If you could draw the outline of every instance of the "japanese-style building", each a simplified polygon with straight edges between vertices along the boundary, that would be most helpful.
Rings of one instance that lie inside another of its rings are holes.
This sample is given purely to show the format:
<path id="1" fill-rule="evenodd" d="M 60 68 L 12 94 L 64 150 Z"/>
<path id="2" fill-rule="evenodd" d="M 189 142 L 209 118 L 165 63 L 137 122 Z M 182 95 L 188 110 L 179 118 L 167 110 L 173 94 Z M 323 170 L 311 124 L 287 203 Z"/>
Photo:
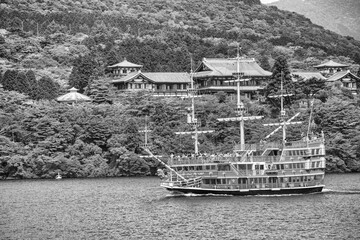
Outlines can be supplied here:
<path id="1" fill-rule="evenodd" d="M 185 72 L 141 72 L 143 65 L 134 64 L 130 62 L 125 59 L 125 60 L 119 63 L 107 67 L 107 76 L 109 80 L 118 90 L 123 91 L 139 91 L 143 90 L 152 92 L 154 95 L 163 96 L 182 96 L 187 95 L 187 86 L 190 82 L 190 75 Z"/>
<path id="2" fill-rule="evenodd" d="M 154 95 L 161 96 L 183 96 L 187 95 L 188 84 L 190 84 L 190 74 L 185 72 L 143 72 L 139 71 L 137 72 L 132 72 L 125 76 L 120 78 L 113 79 L 111 82 L 118 90 L 129 91 L 145 90 L 153 92 Z"/>
<path id="3" fill-rule="evenodd" d="M 347 70 L 350 65 L 343 64 L 335 62 L 331 60 L 329 61 L 324 63 L 313 67 L 317 69 L 321 72 L 319 73 L 323 74 L 326 77 L 328 77 L 337 72 L 343 71 Z"/>
<path id="4" fill-rule="evenodd" d="M 143 65 L 140 65 L 132 63 L 125 59 L 121 62 L 110 66 L 108 66 L 106 70 L 108 78 L 109 77 L 114 77 L 112 78 L 118 77 L 122 77 L 127 75 L 132 72 L 136 72 L 142 69 Z"/>
<path id="5" fill-rule="evenodd" d="M 199 66 L 195 69 L 194 78 L 195 84 L 200 94 L 212 94 L 221 91 L 230 94 L 235 94 L 237 87 L 235 82 L 227 82 L 227 81 L 236 79 L 234 73 L 238 72 L 244 73 L 242 77 L 248 79 L 248 81 L 241 82 L 240 86 L 241 94 L 251 99 L 263 89 L 263 84 L 272 74 L 272 73 L 261 68 L 253 58 L 241 58 L 239 61 L 239 71 L 237 65 L 238 63 L 236 59 L 205 58 L 204 58 Z"/>
<path id="6" fill-rule="evenodd" d="M 338 82 L 342 85 L 340 86 L 349 90 L 354 94 L 358 93 L 357 92 L 357 82 L 360 82 L 360 78 L 354 74 L 349 71 L 351 70 L 345 70 L 347 71 L 343 71 L 337 72 L 331 76 L 332 77 L 327 78 L 327 82 Z"/>

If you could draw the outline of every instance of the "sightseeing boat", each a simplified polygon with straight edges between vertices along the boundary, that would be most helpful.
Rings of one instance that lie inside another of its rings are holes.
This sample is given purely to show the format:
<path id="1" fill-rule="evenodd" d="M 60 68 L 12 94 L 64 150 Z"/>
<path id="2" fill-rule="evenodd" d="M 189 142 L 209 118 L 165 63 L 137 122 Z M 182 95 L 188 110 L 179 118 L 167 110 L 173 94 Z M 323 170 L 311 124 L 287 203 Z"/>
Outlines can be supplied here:
<path id="1" fill-rule="evenodd" d="M 162 180 L 161 186 L 170 191 L 176 193 L 211 194 L 240 195 L 270 195 L 320 193 L 324 187 L 325 159 L 325 142 L 323 133 L 317 135 L 311 132 L 311 123 L 312 109 L 310 115 L 308 133 L 297 141 L 286 141 L 286 126 L 301 123 L 292 121 L 299 113 L 286 121 L 283 105 L 283 98 L 288 95 L 284 93 L 282 79 L 280 95 L 272 96 L 281 98 L 281 123 L 263 124 L 269 126 L 278 126 L 275 130 L 257 144 L 245 144 L 244 137 L 244 121 L 261 119 L 261 116 L 245 116 L 244 106 L 240 98 L 240 82 L 245 80 L 237 67 L 237 80 L 232 80 L 237 83 L 237 117 L 218 119 L 220 121 L 240 121 L 240 144 L 235 146 L 233 152 L 226 154 L 198 154 L 198 134 L 212 132 L 212 130 L 204 131 L 199 131 L 197 120 L 194 114 L 194 98 L 192 98 L 192 115 L 188 116 L 188 123 L 192 125 L 194 131 L 188 132 L 180 132 L 176 134 L 191 134 L 195 140 L 195 152 L 192 156 L 176 157 L 172 155 L 166 162 L 155 156 L 149 150 L 148 153 L 162 163 L 167 169 L 166 174 L 160 169 L 158 174 Z M 270 136 L 280 129 L 283 130 L 282 141 L 274 142 L 266 141 Z M 194 90 L 192 80 L 190 90 Z M 239 60 L 239 53 L 237 59 Z"/>

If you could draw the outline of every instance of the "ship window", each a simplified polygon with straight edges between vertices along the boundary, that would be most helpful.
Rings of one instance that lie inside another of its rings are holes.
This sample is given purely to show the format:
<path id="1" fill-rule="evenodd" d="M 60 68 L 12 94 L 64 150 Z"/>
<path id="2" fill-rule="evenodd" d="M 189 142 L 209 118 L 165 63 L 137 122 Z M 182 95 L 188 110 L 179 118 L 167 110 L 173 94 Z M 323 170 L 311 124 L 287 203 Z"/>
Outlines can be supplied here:
<path id="1" fill-rule="evenodd" d="M 287 169 L 289 168 L 288 164 L 284 164 L 284 168 Z"/>
<path id="2" fill-rule="evenodd" d="M 252 170 L 252 164 L 247 164 L 247 170 Z"/>
<path id="3" fill-rule="evenodd" d="M 216 169 L 216 165 L 211 165 L 211 170 L 215 170 Z"/>
<path id="4" fill-rule="evenodd" d="M 188 167 L 186 165 L 184 168 L 184 171 L 188 171 Z"/>
<path id="5" fill-rule="evenodd" d="M 196 170 L 199 171 L 203 170 L 202 169 L 202 166 L 196 166 Z"/>
<path id="6" fill-rule="evenodd" d="M 216 179 L 216 184 L 221 184 L 221 179 Z"/>
<path id="7" fill-rule="evenodd" d="M 222 179 L 222 184 L 226 184 L 226 179 Z"/>
<path id="8" fill-rule="evenodd" d="M 204 179 L 204 184 L 210 184 L 210 179 Z"/>
<path id="9" fill-rule="evenodd" d="M 263 170 L 264 169 L 264 165 L 260 165 L 260 170 Z"/>
<path id="10" fill-rule="evenodd" d="M 240 170 L 245 170 L 246 169 L 246 165 L 240 164 L 238 166 L 239 171 Z"/>
<path id="11" fill-rule="evenodd" d="M 317 167 L 320 167 L 320 161 L 317 162 Z"/>
<path id="12" fill-rule="evenodd" d="M 182 171 L 182 167 L 177 167 L 176 171 L 177 170 L 178 171 Z"/>
<path id="13" fill-rule="evenodd" d="M 296 181 L 299 182 L 300 181 L 299 177 L 296 177 Z"/>
<path id="14" fill-rule="evenodd" d="M 195 170 L 194 169 L 194 166 L 190 166 L 189 169 L 191 171 Z"/>
<path id="15" fill-rule="evenodd" d="M 205 168 L 206 166 L 206 170 L 210 170 L 210 165 L 206 165 Z"/>

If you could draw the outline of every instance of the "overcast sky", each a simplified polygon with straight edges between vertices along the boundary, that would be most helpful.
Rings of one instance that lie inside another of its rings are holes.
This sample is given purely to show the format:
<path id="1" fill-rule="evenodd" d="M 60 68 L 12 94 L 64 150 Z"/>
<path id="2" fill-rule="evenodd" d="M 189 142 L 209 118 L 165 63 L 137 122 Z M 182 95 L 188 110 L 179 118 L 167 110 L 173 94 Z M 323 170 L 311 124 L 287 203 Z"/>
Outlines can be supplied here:
<path id="1" fill-rule="evenodd" d="M 263 2 L 264 4 L 274 2 L 279 0 L 261 0 L 262 4 Z"/>

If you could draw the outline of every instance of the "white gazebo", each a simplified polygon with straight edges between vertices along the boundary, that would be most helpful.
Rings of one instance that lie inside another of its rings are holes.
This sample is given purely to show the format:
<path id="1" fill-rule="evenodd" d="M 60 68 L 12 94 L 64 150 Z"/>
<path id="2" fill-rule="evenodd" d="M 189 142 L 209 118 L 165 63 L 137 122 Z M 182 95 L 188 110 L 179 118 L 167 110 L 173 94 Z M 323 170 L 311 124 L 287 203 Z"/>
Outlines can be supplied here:
<path id="1" fill-rule="evenodd" d="M 75 103 L 80 102 L 89 102 L 93 100 L 89 97 L 83 94 L 76 92 L 79 90 L 77 89 L 73 87 L 74 88 L 69 89 L 69 93 L 66 94 L 58 97 L 56 100 L 59 102 Z"/>

